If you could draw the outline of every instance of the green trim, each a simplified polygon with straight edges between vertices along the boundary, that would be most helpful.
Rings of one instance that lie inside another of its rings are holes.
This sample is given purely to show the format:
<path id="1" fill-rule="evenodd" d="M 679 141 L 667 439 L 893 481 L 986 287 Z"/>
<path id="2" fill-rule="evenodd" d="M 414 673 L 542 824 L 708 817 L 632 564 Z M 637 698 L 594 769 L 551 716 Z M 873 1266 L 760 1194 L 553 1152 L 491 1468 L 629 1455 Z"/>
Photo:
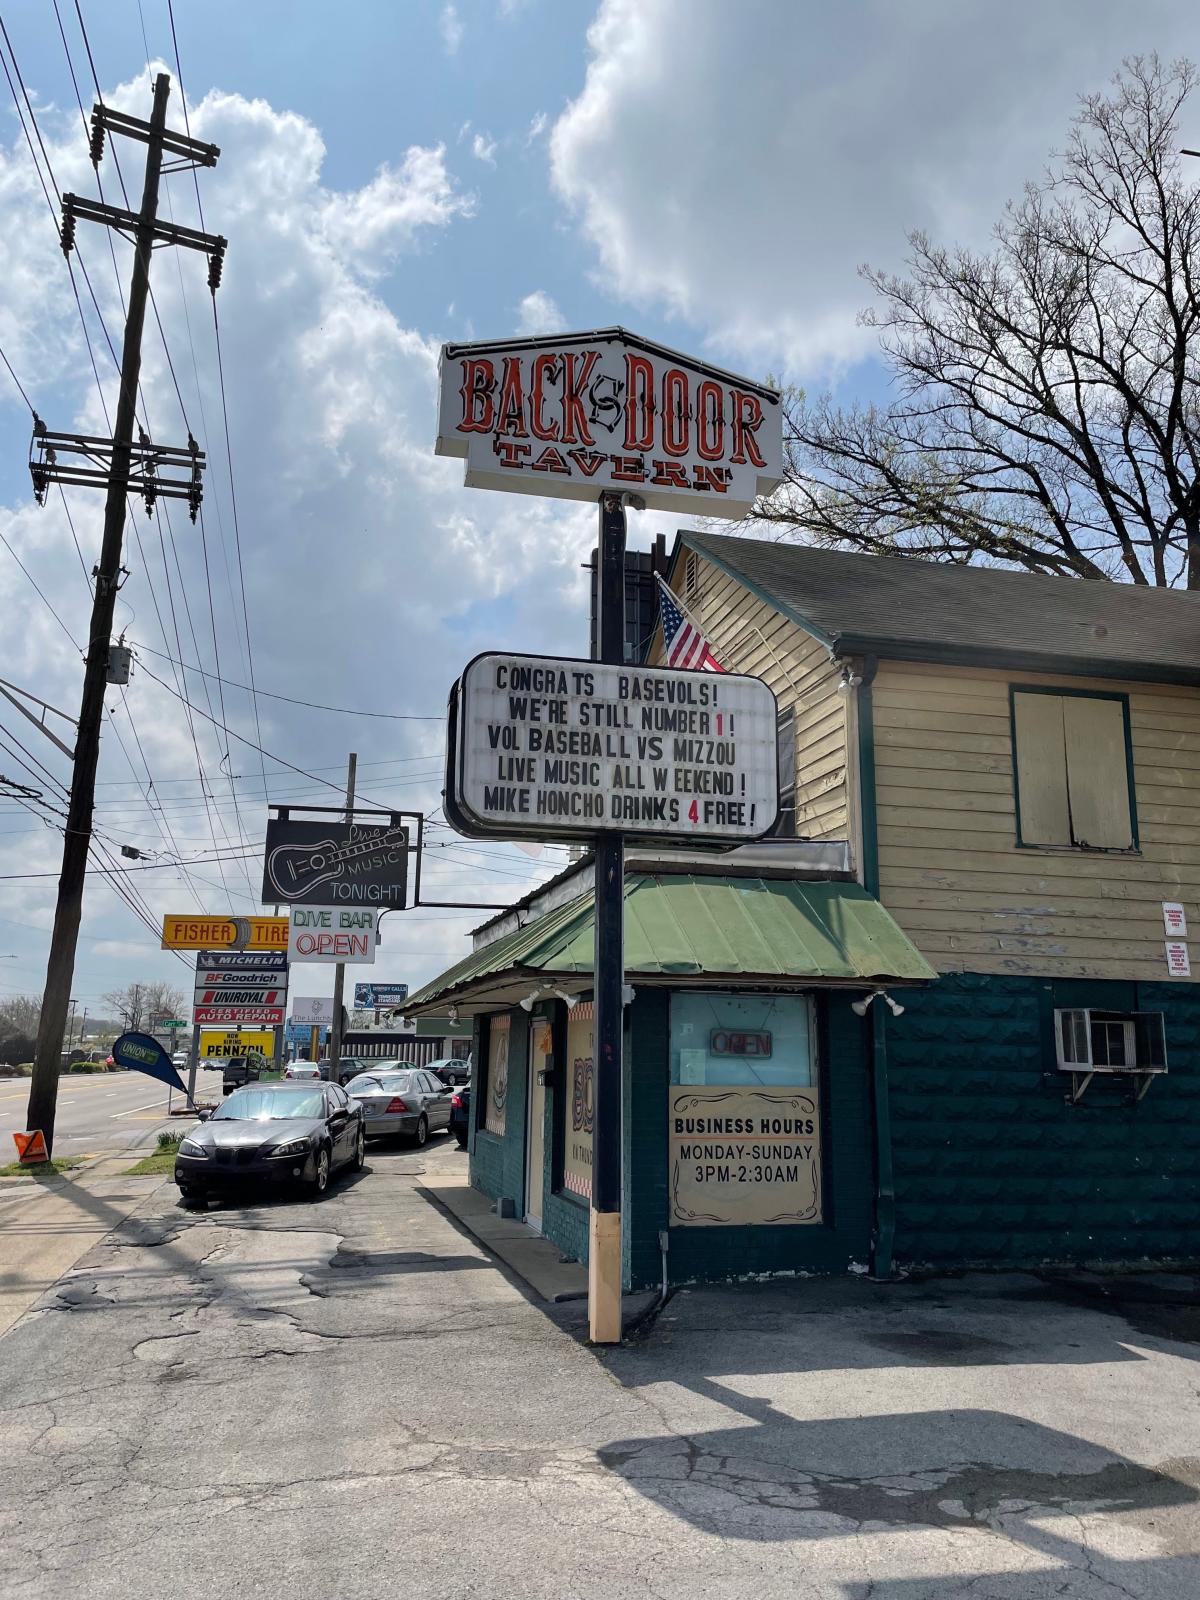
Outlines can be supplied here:
<path id="1" fill-rule="evenodd" d="M 886 1016 L 883 1002 L 878 1000 L 871 1007 L 871 1075 L 873 1119 L 875 1138 L 875 1177 L 876 1183 L 875 1222 L 871 1254 L 871 1276 L 879 1281 L 893 1278 L 893 1259 L 896 1213 L 896 1201 L 893 1163 Z"/>
<path id="2" fill-rule="evenodd" d="M 875 1183 L 874 1228 L 871 1247 L 871 1276 L 884 1281 L 893 1277 L 893 1253 L 895 1230 L 895 1195 L 885 1008 L 881 1001 L 875 1001 L 870 1010 L 871 1101 Z M 869 655 L 864 662 L 861 682 L 858 688 L 858 776 L 862 845 L 862 869 L 864 890 L 875 897 L 879 895 L 879 866 L 873 700 L 873 685 L 878 667 L 878 658 Z"/>
<path id="3" fill-rule="evenodd" d="M 1191 686 L 1200 685 L 1200 668 L 1188 666 L 1172 667 L 1160 663 L 1085 656 L 1052 656 L 1043 653 L 966 647 L 839 633 L 834 641 L 838 656 L 874 654 L 885 660 L 915 662 L 933 665 L 957 665 L 1006 671 L 1025 671 L 1066 676 L 1177 684 Z M 776 610 L 785 610 L 779 602 L 770 600 Z"/>
<path id="4" fill-rule="evenodd" d="M 743 573 L 701 545 L 692 543 L 692 539 L 702 537 L 682 530 L 678 537 L 681 544 L 704 560 L 709 562 L 767 606 L 785 616 L 827 648 L 835 656 L 844 653 L 837 640 L 802 615 L 751 580 Z"/>
<path id="5" fill-rule="evenodd" d="M 879 889 L 878 830 L 873 705 L 873 684 L 878 666 L 877 658 L 868 657 L 864 664 L 861 683 L 858 688 L 858 769 L 859 804 L 862 838 L 862 869 L 864 890 L 878 898 Z"/>
<path id="6" fill-rule="evenodd" d="M 1009 683 L 1010 742 L 1017 848 L 1032 850 L 1068 850 L 1082 854 L 1106 856 L 1127 856 L 1140 852 L 1140 838 L 1138 825 L 1129 698 L 1128 693 L 1069 688 L 1060 686 Z M 1017 743 L 1015 723 L 1015 697 L 1017 693 L 1118 702 L 1122 708 L 1128 803 L 1132 847 L 1096 847 L 1076 845 L 1052 845 L 1024 841 L 1022 834 Z"/>

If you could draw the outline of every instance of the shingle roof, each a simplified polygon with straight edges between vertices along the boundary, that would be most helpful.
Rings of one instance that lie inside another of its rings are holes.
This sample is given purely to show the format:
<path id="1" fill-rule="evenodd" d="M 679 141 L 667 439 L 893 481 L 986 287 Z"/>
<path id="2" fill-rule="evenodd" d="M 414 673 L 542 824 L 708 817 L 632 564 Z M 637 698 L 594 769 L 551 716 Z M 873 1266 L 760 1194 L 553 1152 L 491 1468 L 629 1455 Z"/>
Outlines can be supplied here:
<path id="1" fill-rule="evenodd" d="M 794 545 L 684 531 L 681 540 L 829 643 L 838 655 L 872 654 L 897 659 L 982 663 L 1063 673 L 1200 684 L 1200 592 L 1164 590 L 1126 584 L 1028 574 L 1002 569 L 936 563 L 919 559 L 842 553 Z"/>

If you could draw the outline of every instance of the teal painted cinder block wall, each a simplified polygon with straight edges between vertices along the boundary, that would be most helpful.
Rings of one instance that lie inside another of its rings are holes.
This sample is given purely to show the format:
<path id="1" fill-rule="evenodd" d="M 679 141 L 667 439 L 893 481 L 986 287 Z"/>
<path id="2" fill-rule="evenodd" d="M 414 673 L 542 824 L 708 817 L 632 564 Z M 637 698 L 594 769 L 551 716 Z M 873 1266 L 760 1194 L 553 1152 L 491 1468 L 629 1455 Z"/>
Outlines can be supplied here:
<path id="1" fill-rule="evenodd" d="M 518 1007 L 511 1014 L 505 1133 L 502 1137 L 489 1133 L 478 1123 L 482 1116 L 482 1093 L 489 1089 L 485 1067 L 488 1044 L 487 1018 L 476 1023 L 473 1035 L 472 1114 L 469 1141 L 470 1176 L 472 1185 L 493 1199 L 504 1197 L 511 1199 L 518 1217 L 523 1213 L 525 1178 L 524 1163 L 529 1016 Z"/>
<path id="2" fill-rule="evenodd" d="M 809 1227 L 671 1228 L 668 1269 L 671 1282 L 718 1281 L 759 1273 L 792 1272 L 831 1273 L 868 1260 L 873 1214 L 873 1160 L 870 1130 L 868 1025 L 853 1014 L 847 996 L 827 995 L 817 999 L 821 1085 L 825 1213 L 823 1223 Z M 628 1012 L 623 1103 L 624 1185 L 623 1223 L 625 1288 L 656 1287 L 662 1274 L 658 1232 L 668 1227 L 668 1114 L 670 993 L 646 987 L 638 992 Z M 526 1069 L 530 1018 L 514 1014 L 506 1134 L 502 1140 L 477 1129 L 472 1132 L 472 1183 L 491 1196 L 510 1195 L 519 1215 L 524 1205 L 524 1141 Z M 561 1143 L 561 1098 L 568 1091 L 564 1074 L 558 1071 L 546 1094 L 543 1232 L 567 1256 L 587 1263 L 589 1208 L 567 1193 L 554 1193 L 555 1139 Z M 476 1062 L 482 1060 L 486 1037 L 476 1039 Z"/>
<path id="3" fill-rule="evenodd" d="M 895 1252 L 898 1263 L 1021 1265 L 1056 1262 L 1190 1261 L 1200 1257 L 1200 985 L 1087 982 L 965 974 L 944 977 L 928 990 L 904 993 L 905 1015 L 887 1023 L 897 1220 Z M 1143 1101 L 1133 1105 L 1127 1080 L 1095 1078 L 1080 1106 L 1063 1101 L 1071 1079 L 1054 1067 L 1053 1010 L 1064 1005 L 1164 1012 L 1169 1073 L 1153 1081 Z"/>
<path id="4" fill-rule="evenodd" d="M 784 1227 L 670 1227 L 668 1274 L 670 1282 L 718 1281 L 762 1273 L 795 1272 L 828 1273 L 845 1271 L 852 1261 L 867 1264 L 873 1216 L 873 1183 L 866 1023 L 852 1014 L 848 996 L 832 994 L 817 996 L 824 1180 L 824 1216 L 821 1224 Z M 667 1122 L 668 1116 L 670 996 L 665 990 L 645 990 L 635 1002 L 627 1178 L 630 1195 L 630 1233 L 627 1269 L 631 1288 L 653 1287 L 661 1276 L 658 1230 L 669 1227 Z"/>

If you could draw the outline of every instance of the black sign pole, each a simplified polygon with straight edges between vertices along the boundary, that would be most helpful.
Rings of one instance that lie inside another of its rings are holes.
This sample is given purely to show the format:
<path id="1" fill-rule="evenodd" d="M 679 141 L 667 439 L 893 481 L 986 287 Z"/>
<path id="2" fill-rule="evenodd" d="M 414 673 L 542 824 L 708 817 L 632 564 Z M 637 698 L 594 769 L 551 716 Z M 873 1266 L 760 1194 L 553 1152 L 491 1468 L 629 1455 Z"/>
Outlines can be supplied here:
<path id="1" fill-rule="evenodd" d="M 589 1247 L 589 1334 L 594 1343 L 618 1343 L 622 1335 L 622 1261 L 621 1228 L 622 1175 L 622 1061 L 624 962 L 623 935 L 624 841 L 621 832 L 599 832 L 595 840 L 594 1077 L 594 1135 Z M 626 518 L 619 494 L 605 493 L 600 500 L 597 588 L 598 608 L 594 660 L 621 665 L 625 658 L 625 572 Z"/>

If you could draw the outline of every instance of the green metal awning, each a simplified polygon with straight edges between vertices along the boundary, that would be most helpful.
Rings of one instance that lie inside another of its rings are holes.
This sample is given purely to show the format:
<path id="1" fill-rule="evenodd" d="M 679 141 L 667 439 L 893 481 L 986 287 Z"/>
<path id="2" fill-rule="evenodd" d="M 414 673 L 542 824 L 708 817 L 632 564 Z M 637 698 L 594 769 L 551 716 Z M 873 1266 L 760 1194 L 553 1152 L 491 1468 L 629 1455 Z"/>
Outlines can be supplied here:
<path id="1" fill-rule="evenodd" d="M 799 988 L 815 985 L 867 986 L 879 983 L 921 983 L 935 980 L 936 974 L 886 909 L 858 884 L 740 877 L 633 873 L 625 879 L 625 963 L 628 982 L 676 986 L 716 983 L 724 987 Z M 409 997 L 404 1007 L 408 1017 L 454 1004 L 466 1012 L 512 1006 L 540 984 L 559 982 L 567 991 L 591 988 L 594 934 L 593 895 L 591 891 L 478 950 Z"/>

